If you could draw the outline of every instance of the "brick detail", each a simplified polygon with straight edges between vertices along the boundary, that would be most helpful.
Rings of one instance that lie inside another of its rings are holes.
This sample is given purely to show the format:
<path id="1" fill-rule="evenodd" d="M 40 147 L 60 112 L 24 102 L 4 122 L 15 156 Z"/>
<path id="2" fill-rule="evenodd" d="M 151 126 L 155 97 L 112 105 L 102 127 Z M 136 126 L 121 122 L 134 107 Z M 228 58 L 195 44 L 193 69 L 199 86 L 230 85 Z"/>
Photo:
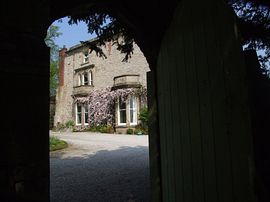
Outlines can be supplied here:
<path id="1" fill-rule="evenodd" d="M 62 48 L 59 52 L 59 86 L 63 86 L 64 84 L 64 73 L 65 63 L 65 59 L 67 48 Z"/>

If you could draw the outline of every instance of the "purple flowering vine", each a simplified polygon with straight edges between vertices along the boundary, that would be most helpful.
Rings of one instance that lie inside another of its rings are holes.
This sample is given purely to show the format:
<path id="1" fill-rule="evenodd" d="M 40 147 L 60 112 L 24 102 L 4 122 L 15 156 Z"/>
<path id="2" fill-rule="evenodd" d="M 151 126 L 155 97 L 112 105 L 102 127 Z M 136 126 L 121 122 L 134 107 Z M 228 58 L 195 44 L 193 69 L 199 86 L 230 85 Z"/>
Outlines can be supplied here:
<path id="1" fill-rule="evenodd" d="M 147 101 L 147 90 L 145 87 L 135 88 L 128 88 L 112 90 L 111 86 L 106 88 L 100 89 L 98 89 L 93 91 L 88 94 L 87 96 L 83 97 L 76 97 L 75 99 L 75 103 L 80 104 L 88 104 L 89 108 L 88 119 L 88 123 L 91 125 L 89 126 L 93 125 L 108 124 L 113 125 L 114 122 L 115 106 L 116 103 L 120 98 L 122 102 L 126 102 L 129 96 L 134 96 L 139 97 L 142 103 L 146 103 Z"/>

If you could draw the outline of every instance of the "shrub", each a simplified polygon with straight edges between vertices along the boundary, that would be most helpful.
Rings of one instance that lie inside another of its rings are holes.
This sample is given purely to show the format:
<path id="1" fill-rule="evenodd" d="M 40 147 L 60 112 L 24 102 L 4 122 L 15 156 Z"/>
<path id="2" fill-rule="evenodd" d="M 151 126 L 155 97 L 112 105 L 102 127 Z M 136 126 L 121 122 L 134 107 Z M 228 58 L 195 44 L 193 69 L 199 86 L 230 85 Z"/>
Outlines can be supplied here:
<path id="1" fill-rule="evenodd" d="M 115 132 L 113 126 L 111 125 L 107 125 L 107 133 L 114 133 Z"/>
<path id="2" fill-rule="evenodd" d="M 148 108 L 147 107 L 144 107 L 140 110 L 139 117 L 138 119 L 142 122 L 143 127 L 147 127 L 148 123 Z"/>
<path id="3" fill-rule="evenodd" d="M 59 125 L 58 123 L 57 130 L 61 130 L 65 129 L 65 125 L 61 123 Z"/>
<path id="4" fill-rule="evenodd" d="M 136 131 L 140 133 L 142 132 L 142 134 L 148 134 L 148 109 L 149 108 L 145 107 L 141 109 L 139 114 L 139 118 L 138 118 L 141 122 L 142 123 L 135 128 L 139 130 Z"/>
<path id="5" fill-rule="evenodd" d="M 129 134 L 133 134 L 134 130 L 132 128 L 128 128 L 126 133 Z"/>
<path id="6" fill-rule="evenodd" d="M 99 129 L 99 132 L 103 133 L 107 133 L 107 125 L 101 125 Z"/>
<path id="7" fill-rule="evenodd" d="M 86 129 L 86 131 L 94 132 L 109 133 L 114 133 L 114 129 L 112 125 L 100 124 L 102 125 L 93 125 Z"/>
<path id="8" fill-rule="evenodd" d="M 139 135 L 143 135 L 144 133 L 142 129 L 135 129 L 134 132 L 134 134 Z"/>

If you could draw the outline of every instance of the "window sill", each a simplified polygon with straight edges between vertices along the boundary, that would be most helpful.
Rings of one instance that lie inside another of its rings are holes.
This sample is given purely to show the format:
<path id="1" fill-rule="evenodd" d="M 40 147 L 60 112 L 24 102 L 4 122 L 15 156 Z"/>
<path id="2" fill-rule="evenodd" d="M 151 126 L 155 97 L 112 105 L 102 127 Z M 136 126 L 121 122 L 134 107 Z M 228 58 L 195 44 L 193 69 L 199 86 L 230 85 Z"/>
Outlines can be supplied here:
<path id="1" fill-rule="evenodd" d="M 79 86 L 75 86 L 72 88 L 77 88 L 86 86 L 93 87 L 95 86 L 93 85 L 77 85 Z"/>
<path id="2" fill-rule="evenodd" d="M 83 70 L 89 69 L 94 67 L 95 65 L 88 62 L 89 63 L 82 63 L 79 68 L 78 68 L 74 70 L 75 72 L 76 73 Z"/>
<path id="3" fill-rule="evenodd" d="M 81 66 L 88 64 L 89 64 L 89 61 L 81 63 Z"/>
<path id="4" fill-rule="evenodd" d="M 120 129 L 120 127 L 125 128 L 127 127 L 127 124 L 119 124 L 115 127 L 119 127 Z"/>
<path id="5" fill-rule="evenodd" d="M 82 85 L 80 86 L 74 86 L 73 89 L 73 95 L 86 95 L 88 94 L 93 90 L 94 86 L 92 85 Z"/>

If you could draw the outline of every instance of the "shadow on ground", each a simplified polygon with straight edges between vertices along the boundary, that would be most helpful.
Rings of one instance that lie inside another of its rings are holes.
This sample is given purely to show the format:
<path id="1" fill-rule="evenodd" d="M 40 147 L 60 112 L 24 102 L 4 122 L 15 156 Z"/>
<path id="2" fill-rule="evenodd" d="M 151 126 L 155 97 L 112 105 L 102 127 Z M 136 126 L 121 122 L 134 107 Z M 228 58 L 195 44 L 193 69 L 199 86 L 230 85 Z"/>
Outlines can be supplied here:
<path id="1" fill-rule="evenodd" d="M 51 202 L 105 202 L 144 201 L 150 201 L 149 159 L 148 147 L 142 146 L 135 147 L 121 147 L 112 151 L 104 150 L 99 151 L 94 154 L 90 154 L 82 153 L 81 156 L 73 157 L 66 157 L 66 151 L 60 151 L 51 156 L 50 163 L 51 172 L 50 175 L 50 180 Z"/>

